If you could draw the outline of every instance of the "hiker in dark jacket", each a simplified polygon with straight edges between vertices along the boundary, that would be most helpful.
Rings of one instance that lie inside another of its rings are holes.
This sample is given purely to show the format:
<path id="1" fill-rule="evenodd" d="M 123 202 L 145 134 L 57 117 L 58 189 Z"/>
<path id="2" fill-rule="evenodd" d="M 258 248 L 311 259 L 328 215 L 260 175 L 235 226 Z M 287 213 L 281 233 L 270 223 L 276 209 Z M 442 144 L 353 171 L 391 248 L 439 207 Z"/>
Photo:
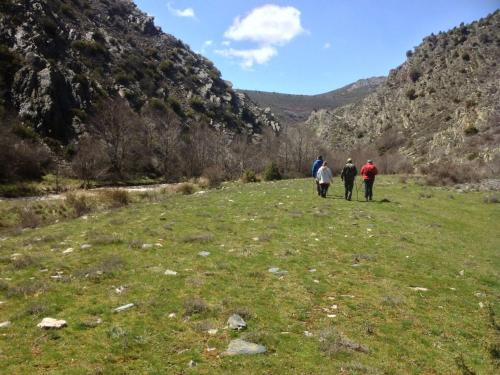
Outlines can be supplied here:
<path id="1" fill-rule="evenodd" d="M 375 179 L 375 177 L 378 173 L 378 171 L 372 160 L 368 160 L 366 164 L 362 167 L 360 174 L 362 175 L 364 181 L 365 187 L 365 197 L 366 201 L 370 200 L 371 201 L 372 200 L 373 192 L 373 187 Z"/>
<path id="2" fill-rule="evenodd" d="M 323 164 L 323 158 L 322 156 L 318 156 L 317 160 L 314 161 L 312 166 L 311 173 L 312 171 L 312 176 L 315 180 L 318 195 L 321 196 L 321 191 L 319 182 L 317 178 L 317 173 L 320 168 Z"/>
<path id="3" fill-rule="evenodd" d="M 341 174 L 341 178 L 344 183 L 345 191 L 345 199 L 350 201 L 352 197 L 352 192 L 354 184 L 354 181 L 357 174 L 357 169 L 355 165 L 353 163 L 351 158 L 349 158 L 346 164 L 343 168 Z"/>

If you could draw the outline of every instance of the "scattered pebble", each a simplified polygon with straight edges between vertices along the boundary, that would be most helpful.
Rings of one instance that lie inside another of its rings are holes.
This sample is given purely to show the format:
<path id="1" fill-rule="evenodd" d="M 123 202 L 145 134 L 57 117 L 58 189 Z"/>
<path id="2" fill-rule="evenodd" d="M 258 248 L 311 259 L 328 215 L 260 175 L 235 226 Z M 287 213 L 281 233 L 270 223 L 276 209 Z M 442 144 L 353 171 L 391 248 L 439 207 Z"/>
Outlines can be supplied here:
<path id="1" fill-rule="evenodd" d="M 456 291 L 456 288 L 452 287 L 448 288 L 453 291 Z"/>
<path id="2" fill-rule="evenodd" d="M 135 304 L 133 303 L 128 303 L 130 304 L 123 305 L 114 309 L 113 311 L 116 312 L 121 312 L 129 309 L 135 306 Z"/>
<path id="3" fill-rule="evenodd" d="M 207 332 L 208 334 L 212 336 L 217 334 L 218 333 L 218 329 L 209 329 Z"/>
<path id="4" fill-rule="evenodd" d="M 410 289 L 417 291 L 427 291 L 430 289 L 423 287 L 410 287 Z"/>
<path id="5" fill-rule="evenodd" d="M 143 244 L 142 247 L 142 249 L 146 250 L 148 249 L 152 249 L 153 247 L 153 245 L 151 244 Z"/>
<path id="6" fill-rule="evenodd" d="M 231 341 L 229 345 L 227 350 L 222 354 L 227 356 L 240 355 L 250 355 L 255 354 L 264 353 L 268 350 L 264 346 L 249 342 L 240 339 L 236 339 Z"/>
<path id="7" fill-rule="evenodd" d="M 335 304 L 330 307 L 330 308 L 335 310 L 338 309 L 338 306 Z"/>
<path id="8" fill-rule="evenodd" d="M 189 369 L 190 368 L 193 368 L 197 366 L 197 364 L 194 360 L 190 360 L 188 364 Z"/>
<path id="9" fill-rule="evenodd" d="M 237 314 L 234 314 L 230 316 L 227 322 L 229 328 L 236 330 L 238 330 L 238 331 L 246 328 L 247 326 L 246 322 L 245 322 L 241 316 Z"/>
<path id="10" fill-rule="evenodd" d="M 276 275 L 284 275 L 288 273 L 286 270 L 281 270 L 280 268 L 276 267 L 272 267 L 268 269 L 268 272 L 272 273 Z"/>
<path id="11" fill-rule="evenodd" d="M 155 246 L 160 248 L 163 247 L 163 244 L 159 243 L 155 243 Z"/>
<path id="12" fill-rule="evenodd" d="M 308 331 L 304 331 L 304 336 L 308 337 L 312 337 L 314 335 L 312 333 Z"/>
<path id="13" fill-rule="evenodd" d="M 309 272 L 313 273 L 317 271 L 314 267 L 313 269 L 310 269 Z"/>
<path id="14" fill-rule="evenodd" d="M 464 276 L 465 272 L 465 270 L 461 270 L 460 272 L 459 270 L 459 275 L 462 276 Z"/>
<path id="15" fill-rule="evenodd" d="M 481 292 L 477 292 L 476 294 L 475 292 L 475 296 L 479 298 L 483 298 L 486 297 L 486 294 Z"/>
<path id="16" fill-rule="evenodd" d="M 59 320 L 47 317 L 42 320 L 37 326 L 41 328 L 48 329 L 54 328 L 57 329 L 62 328 L 67 326 L 67 322 L 64 320 Z"/>
<path id="17" fill-rule="evenodd" d="M 202 251 L 198 253 L 198 255 L 204 257 L 208 257 L 210 254 L 210 252 L 206 251 Z"/>
<path id="18" fill-rule="evenodd" d="M 122 294 L 126 289 L 126 287 L 124 286 L 120 286 L 116 288 L 115 287 L 115 292 L 118 294 Z"/>
<path id="19" fill-rule="evenodd" d="M 327 317 L 330 318 L 336 318 L 337 315 L 335 314 L 327 314 Z"/>
<path id="20" fill-rule="evenodd" d="M 0 328 L 6 328 L 10 326 L 11 324 L 11 322 L 9 321 L 5 321 L 0 323 Z"/>
<path id="21" fill-rule="evenodd" d="M 177 272 L 172 270 L 167 269 L 164 273 L 165 275 L 169 276 L 173 276 L 177 275 Z"/>
<path id="22" fill-rule="evenodd" d="M 83 250 L 86 250 L 91 248 L 93 246 L 89 244 L 82 244 L 80 248 Z"/>
<path id="23" fill-rule="evenodd" d="M 481 309 L 484 308 L 484 303 L 483 302 L 479 302 L 479 306 Z"/>
<path id="24" fill-rule="evenodd" d="M 74 250 L 74 248 L 68 248 L 62 252 L 64 253 L 62 254 L 68 254 L 73 252 Z"/>
<path id="25" fill-rule="evenodd" d="M 320 283 L 320 281 L 316 279 L 314 279 L 313 282 L 316 283 Z"/>
<path id="26" fill-rule="evenodd" d="M 170 313 L 168 316 L 168 318 L 172 319 L 176 317 L 176 313 Z"/>

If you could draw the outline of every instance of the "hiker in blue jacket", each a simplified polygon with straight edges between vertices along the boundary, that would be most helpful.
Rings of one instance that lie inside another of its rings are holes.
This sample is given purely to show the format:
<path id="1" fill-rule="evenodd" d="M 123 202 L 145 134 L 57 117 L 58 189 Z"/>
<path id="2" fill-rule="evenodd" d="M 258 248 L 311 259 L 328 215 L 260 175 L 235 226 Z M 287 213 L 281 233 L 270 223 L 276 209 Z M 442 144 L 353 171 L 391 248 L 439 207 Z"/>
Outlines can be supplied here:
<path id="1" fill-rule="evenodd" d="M 323 157 L 320 155 L 314 162 L 312 166 L 312 176 L 314 179 L 316 184 L 317 190 L 318 195 L 321 196 L 321 190 L 319 182 L 317 178 L 317 173 L 319 169 L 323 164 Z"/>

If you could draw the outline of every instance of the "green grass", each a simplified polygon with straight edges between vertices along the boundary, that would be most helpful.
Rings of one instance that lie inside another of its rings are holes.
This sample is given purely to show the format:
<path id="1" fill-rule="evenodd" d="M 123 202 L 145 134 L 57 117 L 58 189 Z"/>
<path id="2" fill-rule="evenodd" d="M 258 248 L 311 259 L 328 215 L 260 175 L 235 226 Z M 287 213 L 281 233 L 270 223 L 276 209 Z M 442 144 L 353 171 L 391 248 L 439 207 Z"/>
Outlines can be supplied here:
<path id="1" fill-rule="evenodd" d="M 496 373 L 493 345 L 498 345 L 499 332 L 491 320 L 500 321 L 500 252 L 500 212 L 498 204 L 485 204 L 481 193 L 458 194 L 448 190 L 397 183 L 397 178 L 381 176 L 375 185 L 375 202 L 344 202 L 338 180 L 327 200 L 315 197 L 311 180 L 291 180 L 247 185 L 230 184 L 221 189 L 188 196 L 170 195 L 151 203 L 133 203 L 127 207 L 88 215 L 88 219 L 75 219 L 1 238 L 0 247 L 0 319 L 13 321 L 10 327 L 0 329 L 0 361 L 4 374 L 120 374 L 124 373 L 165 374 L 341 374 L 455 374 L 468 369 L 479 374 Z M 230 340 L 238 336 L 266 346 L 269 353 L 255 356 L 220 357 Z M 249 328 L 239 334 L 222 328 L 233 311 L 244 315 Z M 43 331 L 35 326 L 46 316 L 67 320 L 69 327 L 56 331 Z M 131 302 L 137 305 L 128 311 L 113 314 L 112 309 Z M 278 267 L 289 272 L 281 278 L 268 272 L 269 267 Z M 353 342 L 368 348 L 368 353 L 348 349 Z M 176 276 L 163 275 L 166 268 L 179 272 Z M 218 333 L 212 337 L 205 331 L 217 327 Z M 26 254 L 23 258 L 10 259 L 13 253 Z M 189 370 L 188 361 L 195 360 L 198 366 Z M 409 289 L 416 286 L 430 289 L 426 292 Z M 210 251 L 209 257 L 198 256 L 199 251 Z M 93 244 L 91 249 L 81 250 L 81 244 Z M 126 288 L 120 295 L 114 290 L 122 285 Z M 154 244 L 152 249 L 143 249 L 141 244 Z M 60 280 L 50 278 L 62 271 Z M 72 246 L 74 253 L 61 253 Z"/>

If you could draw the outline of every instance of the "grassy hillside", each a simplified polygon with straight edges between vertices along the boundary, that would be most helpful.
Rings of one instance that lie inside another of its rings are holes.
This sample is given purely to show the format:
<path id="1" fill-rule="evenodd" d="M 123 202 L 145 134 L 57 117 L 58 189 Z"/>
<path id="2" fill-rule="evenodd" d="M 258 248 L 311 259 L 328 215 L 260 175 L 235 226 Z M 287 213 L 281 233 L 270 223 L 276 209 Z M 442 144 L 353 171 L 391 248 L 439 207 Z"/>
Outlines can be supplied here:
<path id="1" fill-rule="evenodd" d="M 498 205 L 484 203 L 482 193 L 461 193 L 400 182 L 396 177 L 380 177 L 376 185 L 374 203 L 343 201 L 338 179 L 328 199 L 315 197 L 311 180 L 291 180 L 273 183 L 230 185 L 221 190 L 187 196 L 167 196 L 158 202 L 142 203 L 3 237 L 0 242 L 0 323 L 9 320 L 12 325 L 0 329 L 0 361 L 2 373 L 17 374 L 161 373 L 236 374 L 362 374 L 408 374 L 493 373 L 498 369 L 500 304 L 499 270 L 500 212 Z M 269 352 L 253 356 L 220 357 L 233 337 L 265 345 Z M 248 322 L 248 329 L 239 333 L 224 329 L 228 317 L 237 311 Z M 68 327 L 46 332 L 36 326 L 45 316 L 67 320 Z M 133 302 L 133 308 L 116 314 L 113 308 Z M 288 272 L 278 276 L 268 271 L 272 266 Z M 166 269 L 176 271 L 177 275 L 165 275 Z M 192 359 L 197 365 L 192 369 L 187 365 Z M 205 257 L 198 255 L 202 250 L 211 253 Z"/>

